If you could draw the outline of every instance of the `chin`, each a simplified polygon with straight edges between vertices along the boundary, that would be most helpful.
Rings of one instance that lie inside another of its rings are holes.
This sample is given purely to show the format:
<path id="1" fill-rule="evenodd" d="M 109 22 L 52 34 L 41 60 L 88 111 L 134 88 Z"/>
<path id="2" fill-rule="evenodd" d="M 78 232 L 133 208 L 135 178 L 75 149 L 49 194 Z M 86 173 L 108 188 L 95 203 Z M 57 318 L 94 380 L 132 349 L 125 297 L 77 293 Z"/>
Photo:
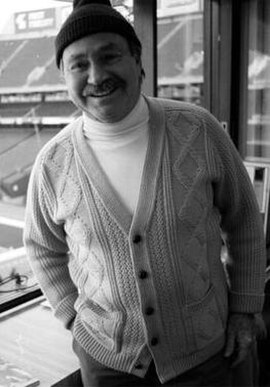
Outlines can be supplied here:
<path id="1" fill-rule="evenodd" d="M 102 122 L 106 122 L 110 123 L 117 122 L 123 119 L 128 113 L 129 112 L 125 113 L 125 111 L 121 111 L 119 105 L 117 106 L 114 105 L 113 107 L 104 107 L 104 106 L 98 109 L 94 109 L 90 106 L 85 108 L 84 110 L 88 115 L 91 119 L 91 117 L 98 121 Z"/>

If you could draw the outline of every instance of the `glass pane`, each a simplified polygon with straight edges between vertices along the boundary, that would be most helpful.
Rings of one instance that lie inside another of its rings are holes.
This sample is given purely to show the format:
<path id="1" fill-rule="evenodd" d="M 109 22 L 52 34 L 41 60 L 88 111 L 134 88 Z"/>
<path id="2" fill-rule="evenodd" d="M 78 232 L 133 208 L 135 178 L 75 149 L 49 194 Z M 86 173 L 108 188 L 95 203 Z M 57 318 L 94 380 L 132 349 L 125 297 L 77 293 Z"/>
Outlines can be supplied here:
<path id="1" fill-rule="evenodd" d="M 41 147 L 62 128 L 74 112 L 74 108 L 67 99 L 66 93 L 58 71 L 54 63 L 54 39 L 58 26 L 66 16 L 72 7 L 70 3 L 48 0 L 31 1 L 10 0 L 1 8 L 0 23 L 0 50 L 1 54 L 0 71 L 0 312 L 10 308 L 23 300 L 29 300 L 33 294 L 39 295 L 39 287 L 28 263 L 23 245 L 22 236 L 24 224 L 25 198 L 31 168 L 37 154 Z"/>
<path id="2" fill-rule="evenodd" d="M 158 22 L 158 96 L 161 97 L 192 102 L 200 105 L 203 104 L 203 71 L 204 59 L 203 36 L 203 0 L 159 0 L 157 12 Z"/>
<path id="3" fill-rule="evenodd" d="M 248 124 L 246 150 L 246 159 L 252 159 L 256 158 L 269 160 L 270 156 L 270 4 L 269 0 L 261 0 L 250 2 L 249 48 L 248 83 L 248 97 L 247 102 L 248 106 Z"/>
<path id="4" fill-rule="evenodd" d="M 133 0 L 111 0 L 111 4 L 128 20 L 133 24 L 134 20 L 133 9 Z"/>
<path id="5" fill-rule="evenodd" d="M 63 82 L 60 73 L 55 64 L 54 49 L 54 41 L 56 33 L 72 9 L 72 2 L 45 0 L 9 0 L 1 10 L 0 21 L 0 50 L 1 54 L 0 71 L 0 312 L 16 304 L 21 297 L 39 289 L 27 260 L 22 239 L 26 193 L 31 169 L 38 152 L 43 146 L 67 124 L 79 114 L 77 108 L 70 102 Z M 113 0 L 112 4 L 128 19 L 133 23 L 133 0 Z"/>

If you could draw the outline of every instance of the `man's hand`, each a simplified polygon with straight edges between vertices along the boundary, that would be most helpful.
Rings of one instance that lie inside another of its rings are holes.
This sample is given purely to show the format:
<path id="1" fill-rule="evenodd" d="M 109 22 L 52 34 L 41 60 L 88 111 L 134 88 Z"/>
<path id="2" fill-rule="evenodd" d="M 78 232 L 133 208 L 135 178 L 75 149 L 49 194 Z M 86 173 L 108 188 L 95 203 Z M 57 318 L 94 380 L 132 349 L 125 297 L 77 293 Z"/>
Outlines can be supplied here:
<path id="1" fill-rule="evenodd" d="M 262 319 L 257 319 L 254 314 L 236 313 L 232 313 L 229 317 L 227 331 L 227 335 L 225 351 L 225 357 L 232 357 L 232 367 L 234 367 L 245 359 L 254 341 L 257 337 L 265 334 L 265 329 L 264 324 Z"/>

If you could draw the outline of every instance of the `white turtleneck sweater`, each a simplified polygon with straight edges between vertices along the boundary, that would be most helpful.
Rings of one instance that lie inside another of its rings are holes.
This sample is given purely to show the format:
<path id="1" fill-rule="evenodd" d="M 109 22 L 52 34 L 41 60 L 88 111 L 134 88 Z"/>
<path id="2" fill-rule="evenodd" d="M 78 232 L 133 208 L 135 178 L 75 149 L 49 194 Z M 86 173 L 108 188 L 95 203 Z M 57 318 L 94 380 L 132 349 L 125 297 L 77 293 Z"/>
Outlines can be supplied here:
<path id="1" fill-rule="evenodd" d="M 148 142 L 148 128 L 149 114 L 147 105 L 143 96 L 141 96 L 134 108 L 124 119 L 116 123 L 103 123 L 93 120 L 84 113 L 84 135 L 95 156 L 113 188 L 119 196 L 124 204 L 133 215 L 135 211 L 138 199 L 143 168 Z"/>

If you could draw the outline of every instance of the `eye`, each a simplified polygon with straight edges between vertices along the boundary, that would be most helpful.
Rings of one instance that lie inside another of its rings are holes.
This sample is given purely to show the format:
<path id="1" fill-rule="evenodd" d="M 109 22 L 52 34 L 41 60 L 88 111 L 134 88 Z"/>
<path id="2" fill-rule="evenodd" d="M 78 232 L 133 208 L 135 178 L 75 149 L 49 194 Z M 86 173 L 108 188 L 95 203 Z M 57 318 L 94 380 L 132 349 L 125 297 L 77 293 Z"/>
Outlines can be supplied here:
<path id="1" fill-rule="evenodd" d="M 104 63 L 111 64 L 115 63 L 121 60 L 122 58 L 122 53 L 118 51 L 114 52 L 110 52 L 104 53 L 104 54 L 101 59 Z"/>
<path id="2" fill-rule="evenodd" d="M 70 64 L 69 69 L 72 72 L 80 72 L 86 70 L 88 67 L 88 61 L 84 60 L 78 60 L 80 61 L 76 61 Z"/>

